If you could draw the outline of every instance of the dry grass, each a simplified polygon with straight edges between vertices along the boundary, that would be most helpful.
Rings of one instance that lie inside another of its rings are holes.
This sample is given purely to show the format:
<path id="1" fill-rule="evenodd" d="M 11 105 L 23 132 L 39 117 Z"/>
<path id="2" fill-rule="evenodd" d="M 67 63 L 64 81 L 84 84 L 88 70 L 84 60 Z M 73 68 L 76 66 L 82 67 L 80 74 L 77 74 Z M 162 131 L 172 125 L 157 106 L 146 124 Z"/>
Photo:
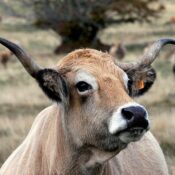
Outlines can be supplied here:
<path id="1" fill-rule="evenodd" d="M 154 85 L 147 95 L 146 95 L 139 99 L 137 100 L 141 103 L 148 109 L 150 115 L 151 123 L 151 130 L 155 136 L 158 140 L 166 156 L 166 158 L 170 169 L 171 171 L 174 166 L 175 168 L 175 140 L 172 138 L 175 138 L 175 89 L 174 91 L 175 84 L 174 77 L 171 75 L 163 77 L 159 71 L 158 76 L 158 78 Z M 174 175 L 175 171 L 174 171 L 173 175 Z"/>
<path id="2" fill-rule="evenodd" d="M 35 116 L 45 107 L 51 103 L 43 94 L 34 81 L 24 70 L 18 61 L 14 58 L 8 65 L 8 69 L 4 69 L 0 66 L 0 115 L 0 166 L 8 156 L 21 142 L 27 134 Z M 162 59 L 166 51 L 164 49 L 159 60 L 155 64 L 154 66 L 158 72 L 158 78 L 154 86 L 146 95 L 136 100 L 143 104 L 148 110 L 151 116 L 152 130 L 154 134 L 159 141 L 166 155 L 166 158 L 170 168 L 175 173 L 175 92 L 175 77 L 172 76 L 171 70 L 172 68 L 170 63 Z M 175 37 L 175 31 L 174 33 L 175 26 L 169 25 L 163 25 L 170 17 L 172 15 L 175 8 L 175 4 L 171 0 L 167 5 L 169 11 L 164 13 L 163 17 L 154 24 L 150 26 L 145 24 L 140 26 L 139 24 L 132 25 L 130 24 L 118 26 L 113 25 L 100 34 L 103 41 L 108 41 L 108 43 L 115 43 L 123 37 L 127 45 L 128 51 L 126 60 L 134 60 L 141 52 L 143 47 L 150 41 L 163 37 Z M 9 39 L 17 41 L 29 51 L 33 56 L 37 58 L 37 62 L 42 65 L 52 66 L 63 56 L 53 56 L 52 51 L 59 42 L 59 38 L 51 31 L 43 30 L 39 30 L 27 24 L 23 21 L 18 20 L 14 23 L 8 22 L 12 19 L 8 19 L 5 23 L 0 24 L 0 35 Z M 4 49 L 1 45 L 0 49 Z"/>

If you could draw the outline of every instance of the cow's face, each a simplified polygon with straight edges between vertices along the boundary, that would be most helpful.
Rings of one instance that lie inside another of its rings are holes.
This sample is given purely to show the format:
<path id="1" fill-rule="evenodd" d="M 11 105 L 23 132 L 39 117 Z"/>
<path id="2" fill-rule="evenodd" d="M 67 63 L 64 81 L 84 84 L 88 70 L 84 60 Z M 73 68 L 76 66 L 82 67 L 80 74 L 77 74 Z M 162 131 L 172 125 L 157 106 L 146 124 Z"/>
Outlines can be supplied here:
<path id="1" fill-rule="evenodd" d="M 129 142 L 138 140 L 149 128 L 149 123 L 146 109 L 142 106 L 134 102 L 130 95 L 131 91 L 129 83 L 132 83 L 128 76 L 124 71 L 114 64 L 113 59 L 107 54 L 93 50 L 87 49 L 85 50 L 79 50 L 70 54 L 61 60 L 58 66 L 58 71 L 64 78 L 68 95 L 64 101 L 68 100 L 65 104 L 67 105 L 66 114 L 64 120 L 66 130 L 74 141 L 75 144 L 80 147 L 85 145 L 95 147 L 107 151 L 114 151 L 119 150 L 126 146 Z"/>

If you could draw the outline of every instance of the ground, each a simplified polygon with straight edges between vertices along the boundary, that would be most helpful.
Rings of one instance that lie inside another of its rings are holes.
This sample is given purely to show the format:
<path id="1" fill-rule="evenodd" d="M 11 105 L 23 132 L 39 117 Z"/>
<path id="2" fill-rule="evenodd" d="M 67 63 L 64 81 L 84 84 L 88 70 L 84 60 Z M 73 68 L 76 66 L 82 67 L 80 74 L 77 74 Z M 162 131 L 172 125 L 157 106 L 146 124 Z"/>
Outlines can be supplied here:
<path id="1" fill-rule="evenodd" d="M 21 142 L 25 137 L 28 132 L 35 117 L 39 112 L 51 103 L 45 96 L 39 88 L 36 83 L 26 72 L 18 61 L 14 58 L 10 61 L 6 70 L 0 64 L 0 145 L 0 166 L 8 156 Z M 164 58 L 169 49 L 170 48 L 166 47 L 161 51 L 161 53 L 154 65 L 158 75 L 155 83 L 151 90 L 144 96 L 135 100 L 145 106 L 149 112 L 151 120 L 151 129 L 158 140 L 166 156 L 169 167 L 173 174 L 175 174 L 175 92 L 175 78 L 172 73 L 172 63 Z M 175 38 L 175 25 L 168 23 L 175 10 L 175 3 L 172 1 L 167 1 L 166 4 L 167 10 L 161 14 L 161 18 L 157 20 L 151 25 L 145 24 L 112 25 L 98 35 L 102 41 L 110 44 L 117 43 L 122 40 L 127 47 L 127 54 L 124 61 L 133 60 L 139 58 L 143 51 L 145 46 L 150 42 L 163 37 Z M 50 30 L 44 30 L 38 29 L 29 24 L 27 24 L 25 20 L 5 16 L 3 21 L 0 25 L 0 36 L 17 42 L 22 46 L 36 58 L 36 62 L 43 66 L 51 67 L 55 65 L 57 61 L 63 57 L 63 55 L 58 55 L 56 57 L 53 53 L 54 48 L 59 44 L 60 38 L 55 33 Z M 4 49 L 1 45 L 0 50 Z"/>

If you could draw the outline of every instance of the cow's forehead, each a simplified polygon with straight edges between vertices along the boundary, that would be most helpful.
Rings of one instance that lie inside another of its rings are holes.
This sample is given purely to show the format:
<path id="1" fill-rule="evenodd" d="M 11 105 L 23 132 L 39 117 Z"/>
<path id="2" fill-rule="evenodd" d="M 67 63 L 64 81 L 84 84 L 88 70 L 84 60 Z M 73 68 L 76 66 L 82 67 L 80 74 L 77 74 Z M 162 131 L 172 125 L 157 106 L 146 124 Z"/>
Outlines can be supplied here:
<path id="1" fill-rule="evenodd" d="M 73 52 L 72 52 L 66 56 L 61 60 L 58 63 L 58 67 L 66 70 L 75 72 L 81 69 L 83 69 L 97 76 L 103 76 L 101 75 L 108 76 L 112 76 L 112 75 L 117 77 L 121 75 L 123 75 L 123 70 L 122 70 L 117 66 L 116 66 L 112 57 L 112 56 L 107 53 L 106 53 L 92 49 L 80 49 Z"/>

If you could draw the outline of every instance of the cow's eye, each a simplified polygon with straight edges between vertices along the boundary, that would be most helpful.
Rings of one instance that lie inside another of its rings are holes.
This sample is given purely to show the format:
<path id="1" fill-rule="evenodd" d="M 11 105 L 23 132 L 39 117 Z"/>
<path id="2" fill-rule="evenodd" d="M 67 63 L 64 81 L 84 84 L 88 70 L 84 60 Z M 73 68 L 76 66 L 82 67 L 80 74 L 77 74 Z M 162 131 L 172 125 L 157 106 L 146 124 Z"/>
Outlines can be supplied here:
<path id="1" fill-rule="evenodd" d="M 83 81 L 81 81 L 77 83 L 76 86 L 76 87 L 80 93 L 86 92 L 87 91 L 92 90 L 92 86 L 89 84 Z"/>

